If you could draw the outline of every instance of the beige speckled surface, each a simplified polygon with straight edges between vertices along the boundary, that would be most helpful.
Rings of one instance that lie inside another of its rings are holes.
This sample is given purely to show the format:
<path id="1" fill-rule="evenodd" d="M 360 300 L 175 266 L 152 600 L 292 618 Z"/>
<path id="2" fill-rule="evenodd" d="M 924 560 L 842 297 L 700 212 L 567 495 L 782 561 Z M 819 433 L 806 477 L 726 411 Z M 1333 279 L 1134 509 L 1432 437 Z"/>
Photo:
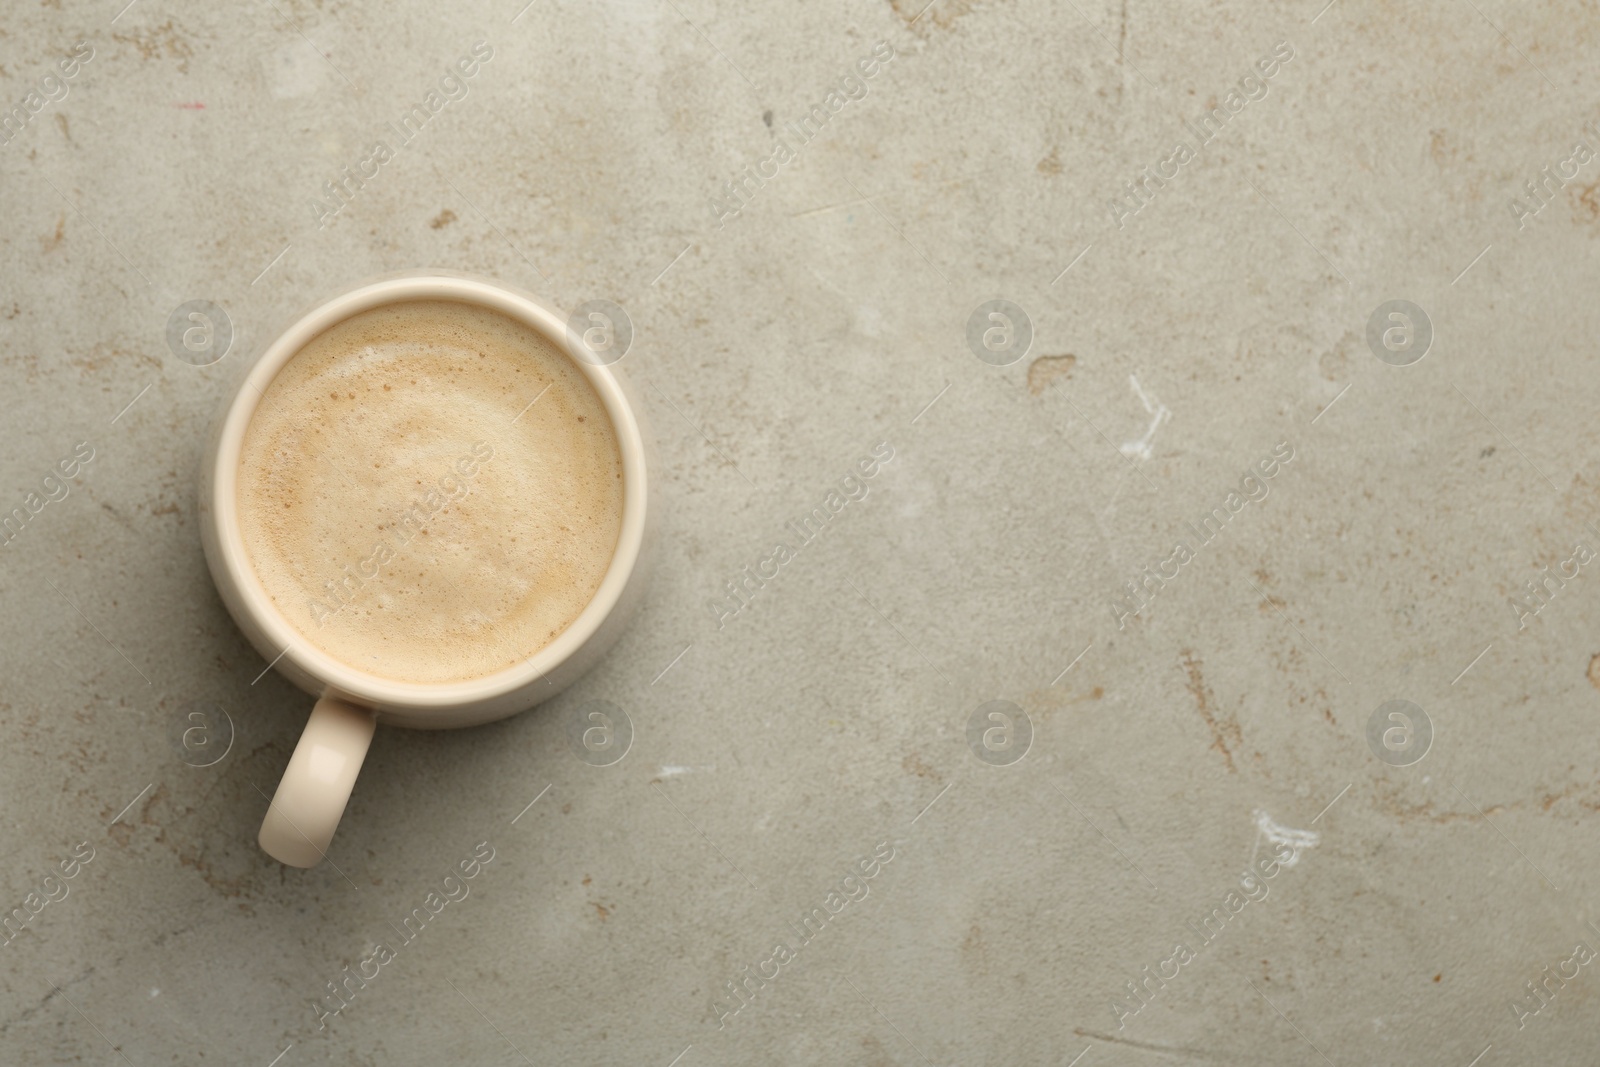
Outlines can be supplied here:
<path id="1" fill-rule="evenodd" d="M 221 7 L 24 0 L 3 12 L 0 87 L 28 118 L 0 148 L 0 509 L 30 516 L 0 550 L 0 909 L 0 1063 L 1079 1064 L 1590 1064 L 1600 1029 L 1600 779 L 1600 619 L 1596 372 L 1600 227 L 1600 121 L 1596 10 L 1585 4 L 1175 4 L 1137 0 L 733 5 L 694 0 L 373 5 L 275 0 Z M 289 871 L 258 852 L 253 837 L 309 704 L 245 645 L 211 587 L 198 544 L 194 485 L 207 422 L 253 358 L 295 311 L 365 275 L 426 265 L 498 275 L 568 309 L 601 298 L 626 308 L 636 334 L 625 361 L 659 434 L 665 519 L 658 577 L 637 623 L 601 667 L 540 710 L 464 733 L 380 732 L 327 865 Z M 893 457 L 734 614 L 727 591 L 885 442 Z M 168 315 L 190 299 L 223 307 L 234 331 L 226 358 L 196 367 L 167 347 Z M 1367 321 L 1394 299 L 1420 307 L 1434 335 L 1420 362 L 1376 358 Z M 1026 313 L 1030 350 L 981 361 L 968 344 L 969 315 L 993 299 Z M 1421 707 L 1433 733 L 1422 760 L 1393 766 L 1368 723 L 1392 699 Z M 617 763 L 568 743 L 594 700 L 625 712 L 632 745 Z M 210 766 L 177 738 L 222 708 L 234 737 Z M 985 708 L 1012 702 L 1032 733 L 1020 761 Z M 365 968 L 337 1016 L 313 1007 L 332 981 Z M 392 127 L 432 90 L 439 108 L 404 144 Z M 93 50 L 68 82 L 44 81 L 81 39 Z M 324 188 L 347 167 L 370 175 L 343 205 Z M 893 54 L 867 81 L 844 80 L 881 40 Z M 469 79 L 444 80 L 479 41 L 493 51 Z M 50 476 L 82 441 L 93 455 L 65 485 Z M 1214 106 L 1228 119 L 1203 147 L 1191 127 Z M 1193 529 L 1216 507 L 1228 520 L 1209 544 Z M 808 139 L 793 131 L 815 104 L 828 121 Z"/>

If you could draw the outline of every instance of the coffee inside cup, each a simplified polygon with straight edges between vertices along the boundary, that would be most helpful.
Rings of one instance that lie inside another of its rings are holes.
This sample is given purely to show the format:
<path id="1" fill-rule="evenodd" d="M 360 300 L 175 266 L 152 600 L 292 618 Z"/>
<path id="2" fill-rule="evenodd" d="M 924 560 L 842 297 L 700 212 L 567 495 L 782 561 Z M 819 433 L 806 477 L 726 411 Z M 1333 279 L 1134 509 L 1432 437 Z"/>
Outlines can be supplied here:
<path id="1" fill-rule="evenodd" d="M 313 645 L 349 667 L 396 682 L 438 684 L 478 679 L 526 660 L 555 639 L 592 600 L 614 555 L 623 521 L 623 474 L 617 435 L 600 397 L 565 352 L 532 328 L 488 308 L 439 299 L 391 304 L 356 314 L 319 334 L 289 360 L 268 386 L 243 435 L 236 501 L 242 538 L 254 570 L 280 614 Z"/>

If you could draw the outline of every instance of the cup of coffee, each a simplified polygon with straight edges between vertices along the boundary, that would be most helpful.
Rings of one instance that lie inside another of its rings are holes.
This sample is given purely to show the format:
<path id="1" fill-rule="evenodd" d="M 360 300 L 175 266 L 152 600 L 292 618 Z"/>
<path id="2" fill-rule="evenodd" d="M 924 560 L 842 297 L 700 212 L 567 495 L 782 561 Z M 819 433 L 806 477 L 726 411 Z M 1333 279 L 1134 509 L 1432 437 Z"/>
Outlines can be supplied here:
<path id="1" fill-rule="evenodd" d="M 201 468 L 200 524 L 207 563 L 224 602 L 240 629 L 271 666 L 317 699 L 259 832 L 261 848 L 288 866 L 313 867 L 327 851 L 378 723 L 429 729 L 463 728 L 516 714 L 559 692 L 598 660 L 617 638 L 643 595 L 652 514 L 647 430 L 626 383 L 599 352 L 535 297 L 487 279 L 430 271 L 382 278 L 336 296 L 298 318 L 258 359 L 219 417 Z"/>

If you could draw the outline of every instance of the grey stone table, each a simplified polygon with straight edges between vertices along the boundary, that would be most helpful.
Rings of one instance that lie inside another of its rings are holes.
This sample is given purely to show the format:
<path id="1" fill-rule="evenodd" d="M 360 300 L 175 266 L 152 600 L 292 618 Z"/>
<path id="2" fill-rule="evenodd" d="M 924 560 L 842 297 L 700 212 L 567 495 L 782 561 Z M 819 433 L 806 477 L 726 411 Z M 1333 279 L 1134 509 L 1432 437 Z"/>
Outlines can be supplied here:
<path id="1" fill-rule="evenodd" d="M 0 1061 L 9 1064 L 1167 1064 L 1594 1064 L 1600 1028 L 1600 659 L 1596 337 L 1600 335 L 1600 89 L 1593 4 L 960 0 L 744 5 L 695 0 L 473 0 L 467 4 L 17 0 L 0 29 L 2 419 L 0 692 Z M 464 733 L 380 732 L 327 864 L 292 871 L 262 855 L 253 838 L 308 704 L 244 643 L 212 589 L 197 539 L 195 478 L 207 422 L 293 313 L 361 277 L 425 265 L 499 276 L 566 308 L 606 299 L 626 309 L 634 335 L 623 361 L 658 432 L 665 517 L 659 570 L 639 620 L 600 667 L 537 711 Z M 573 744 L 598 701 L 615 706 L 612 732 Z"/>

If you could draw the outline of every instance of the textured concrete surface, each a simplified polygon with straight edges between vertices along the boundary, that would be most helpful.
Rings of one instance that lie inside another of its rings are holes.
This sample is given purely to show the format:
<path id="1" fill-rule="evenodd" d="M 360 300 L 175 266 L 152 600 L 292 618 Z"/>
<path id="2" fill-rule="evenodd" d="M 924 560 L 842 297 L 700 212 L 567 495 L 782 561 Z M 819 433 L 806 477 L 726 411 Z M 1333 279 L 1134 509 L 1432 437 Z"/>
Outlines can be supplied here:
<path id="1" fill-rule="evenodd" d="M 1600 924 L 1597 392 L 1600 102 L 1593 4 L 958 0 L 742 5 L 689 0 L 192 5 L 28 0 L 7 6 L 0 35 L 0 88 L 23 109 L 0 152 L 1 511 L 28 519 L 0 550 L 0 895 L 0 1060 L 9 1063 L 1106 1064 L 1587 1064 L 1597 1062 Z M 381 731 L 327 864 L 301 873 L 260 854 L 253 836 L 309 705 L 244 644 L 211 587 L 196 534 L 195 477 L 206 425 L 251 360 L 294 311 L 363 276 L 426 265 L 499 275 L 568 308 L 599 298 L 625 307 L 636 336 L 621 366 L 641 389 L 660 438 L 665 514 L 660 571 L 638 623 L 594 673 L 537 711 L 465 733 Z M 223 308 L 233 336 L 221 360 L 168 346 L 168 316 L 191 299 Z M 392 128 L 432 91 L 437 107 L 407 141 Z M 832 518 L 804 545 L 787 524 L 820 506 Z M 493 52 L 468 78 L 445 79 L 479 41 Z M 876 446 L 893 452 L 870 479 L 846 481 Z"/>

